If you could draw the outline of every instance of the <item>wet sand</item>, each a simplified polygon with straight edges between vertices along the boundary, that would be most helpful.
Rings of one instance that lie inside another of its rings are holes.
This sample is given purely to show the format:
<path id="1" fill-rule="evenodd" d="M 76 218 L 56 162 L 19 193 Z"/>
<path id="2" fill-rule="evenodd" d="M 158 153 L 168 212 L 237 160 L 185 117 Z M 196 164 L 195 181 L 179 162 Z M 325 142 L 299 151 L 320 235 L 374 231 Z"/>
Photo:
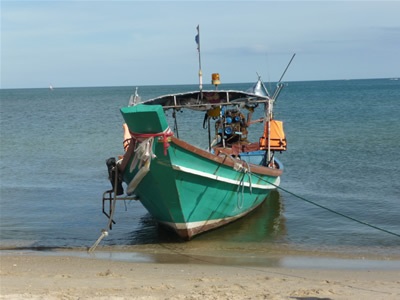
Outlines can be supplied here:
<path id="1" fill-rule="evenodd" d="M 112 251 L 103 247 L 90 255 L 85 250 L 61 251 L 2 251 L 0 257 L 0 299 L 304 299 L 400 299 L 400 261 L 397 257 L 380 259 L 347 258 L 313 255 L 281 255 L 274 253 L 262 256 L 258 255 L 245 257 L 235 256 L 216 255 L 171 252 L 167 249 L 131 251 Z"/>

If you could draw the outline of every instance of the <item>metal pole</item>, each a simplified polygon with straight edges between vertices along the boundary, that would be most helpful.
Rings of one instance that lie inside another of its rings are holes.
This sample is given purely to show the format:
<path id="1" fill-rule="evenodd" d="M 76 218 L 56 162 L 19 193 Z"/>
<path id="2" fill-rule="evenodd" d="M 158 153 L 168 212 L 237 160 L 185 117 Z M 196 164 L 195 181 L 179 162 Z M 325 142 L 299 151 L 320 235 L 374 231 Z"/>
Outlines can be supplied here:
<path id="1" fill-rule="evenodd" d="M 281 82 L 286 72 L 290 65 L 296 54 L 297 53 L 294 53 L 288 64 L 285 69 L 281 77 L 278 82 L 279 83 Z"/>
<path id="2" fill-rule="evenodd" d="M 267 156 L 268 164 L 269 164 L 271 157 L 270 142 L 271 126 L 270 128 L 271 114 L 271 99 L 269 99 L 268 104 L 267 116 L 268 128 L 268 133 L 267 146 L 268 144 L 267 152 Z"/>

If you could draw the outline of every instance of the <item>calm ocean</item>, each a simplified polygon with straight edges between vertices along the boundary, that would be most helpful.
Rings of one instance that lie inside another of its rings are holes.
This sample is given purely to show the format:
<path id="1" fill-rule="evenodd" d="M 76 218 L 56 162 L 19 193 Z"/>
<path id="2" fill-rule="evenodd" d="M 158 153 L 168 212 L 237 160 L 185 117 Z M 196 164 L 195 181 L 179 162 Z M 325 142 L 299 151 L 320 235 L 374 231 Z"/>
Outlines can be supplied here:
<path id="1" fill-rule="evenodd" d="M 262 207 L 248 217 L 218 230 L 202 235 L 187 243 L 181 243 L 181 247 L 204 243 L 211 247 L 220 248 L 260 250 L 275 246 L 293 249 L 386 255 L 400 254 L 400 237 L 354 221 L 332 212 L 336 212 L 400 235 L 400 81 L 387 79 L 367 80 L 289 82 L 275 105 L 275 118 L 284 121 L 288 142 L 288 151 L 278 155 L 286 168 L 280 186 L 291 193 L 280 190 L 272 195 Z M 118 109 L 126 105 L 135 87 L 96 87 L 91 88 L 19 89 L 0 90 L 1 152 L 0 160 L 1 180 L 1 223 L 0 240 L 2 249 L 10 248 L 25 249 L 91 247 L 108 221 L 101 211 L 101 193 L 110 188 L 105 159 L 122 154 L 122 117 Z M 117 223 L 101 244 L 112 246 L 144 245 L 180 242 L 158 227 L 139 202 L 118 203 L 115 219 Z M 203 115 L 195 117 L 193 112 L 182 112 L 178 116 L 180 138 L 200 136 L 204 142 L 208 132 L 202 128 Z M 139 93 L 143 99 L 166 93 L 197 89 L 197 86 L 139 86 Z M 253 84 L 227 84 L 221 88 L 246 89 Z M 327 210 L 303 200 L 305 199 L 331 210 Z"/>

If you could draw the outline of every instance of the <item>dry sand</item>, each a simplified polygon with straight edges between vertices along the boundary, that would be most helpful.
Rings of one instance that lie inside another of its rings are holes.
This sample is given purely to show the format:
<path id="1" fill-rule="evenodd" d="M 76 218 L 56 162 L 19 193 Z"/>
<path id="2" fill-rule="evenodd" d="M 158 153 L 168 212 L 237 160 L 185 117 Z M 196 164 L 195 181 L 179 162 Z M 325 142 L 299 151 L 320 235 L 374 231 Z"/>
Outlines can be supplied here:
<path id="1" fill-rule="evenodd" d="M 148 262 L 126 261 L 94 258 L 88 255 L 72 255 L 67 252 L 54 255 L 40 255 L 30 252 L 5 252 L 0 255 L 0 299 L 300 299 L 304 300 L 321 299 L 400 299 L 400 271 L 397 267 L 388 269 L 370 268 L 355 269 L 347 268 L 328 268 L 280 267 L 262 265 L 220 264 L 205 262 Z"/>

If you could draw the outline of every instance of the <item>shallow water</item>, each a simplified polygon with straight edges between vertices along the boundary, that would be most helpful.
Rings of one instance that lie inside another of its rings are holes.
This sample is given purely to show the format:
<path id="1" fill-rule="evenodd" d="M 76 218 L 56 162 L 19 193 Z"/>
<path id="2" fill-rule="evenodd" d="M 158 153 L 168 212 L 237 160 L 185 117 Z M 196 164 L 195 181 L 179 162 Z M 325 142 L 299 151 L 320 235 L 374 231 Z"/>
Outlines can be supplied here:
<path id="1" fill-rule="evenodd" d="M 247 253 L 262 253 L 274 246 L 309 251 L 335 251 L 341 253 L 379 254 L 383 256 L 400 254 L 400 237 L 345 218 L 331 211 L 337 212 L 400 235 L 400 184 L 397 179 L 400 172 L 398 149 L 400 142 L 400 82 L 386 79 L 373 80 L 325 81 L 317 82 L 290 82 L 283 91 L 275 106 L 275 118 L 284 121 L 288 142 L 288 151 L 278 156 L 286 168 L 280 185 L 292 195 L 281 190 L 271 196 L 262 207 L 247 217 L 223 228 L 202 235 L 185 244 L 158 226 L 140 203 L 134 201 L 117 203 L 116 225 L 101 245 L 113 247 L 160 244 L 177 245 L 186 249 L 206 247 L 231 251 L 238 249 Z M 0 160 L 1 180 L 0 240 L 2 248 L 56 248 L 91 247 L 108 221 L 101 212 L 101 197 L 103 192 L 110 188 L 105 161 L 109 157 L 122 154 L 122 118 L 118 109 L 126 104 L 135 87 L 98 87 L 92 88 L 29 89 L 0 90 L 1 134 Z M 202 125 L 203 116 L 185 112 L 178 115 L 178 124 L 192 124 L 178 131 L 182 139 L 197 135 Z M 195 89 L 195 86 L 145 86 L 138 89 L 143 99 L 161 94 Z M 231 84 L 227 88 L 247 89 L 252 84 Z M 333 210 L 329 211 L 302 200 L 295 195 Z M 200 130 L 204 142 L 208 132 Z"/>

